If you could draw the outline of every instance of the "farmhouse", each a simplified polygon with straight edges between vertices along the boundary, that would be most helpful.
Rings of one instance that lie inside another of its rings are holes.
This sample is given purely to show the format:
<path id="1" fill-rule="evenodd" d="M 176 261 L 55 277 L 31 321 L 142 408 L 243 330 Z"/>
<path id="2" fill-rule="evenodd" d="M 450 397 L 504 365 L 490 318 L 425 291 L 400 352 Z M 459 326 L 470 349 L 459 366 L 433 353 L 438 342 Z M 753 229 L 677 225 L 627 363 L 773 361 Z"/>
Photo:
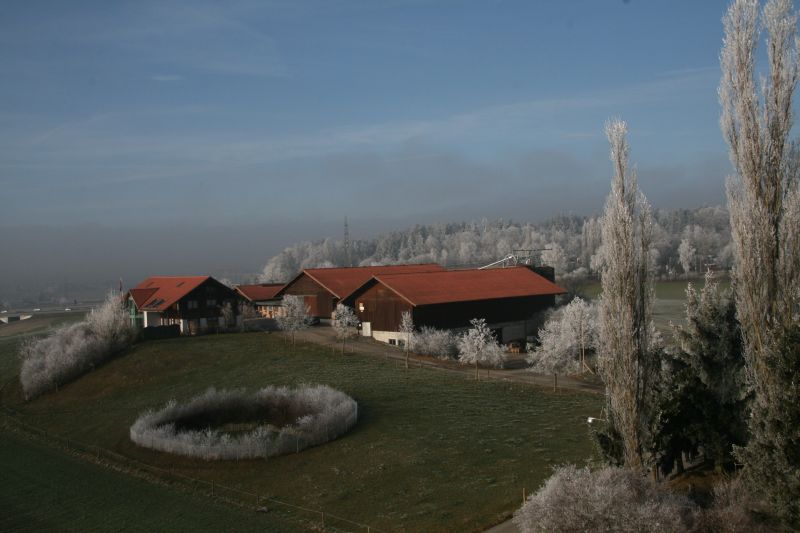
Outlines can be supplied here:
<path id="1" fill-rule="evenodd" d="M 182 334 L 195 334 L 219 327 L 228 327 L 240 324 L 241 316 L 238 311 L 239 294 L 210 276 L 154 276 L 146 279 L 134 288 L 129 290 L 125 296 L 132 321 L 137 328 L 177 325 Z M 226 304 L 230 304 L 232 315 L 231 323 L 225 323 L 223 309 Z"/>
<path id="2" fill-rule="evenodd" d="M 499 340 L 505 343 L 515 340 L 522 340 L 535 331 L 534 315 L 554 305 L 555 296 L 567 292 L 526 265 L 508 268 L 459 270 L 409 273 L 383 273 L 374 276 L 344 298 L 344 303 L 353 307 L 362 324 L 362 334 L 392 344 L 400 340 L 398 332 L 402 313 L 409 310 L 416 327 L 428 326 L 440 329 L 458 329 L 468 327 L 472 318 L 484 318 Z"/>
<path id="3" fill-rule="evenodd" d="M 285 284 L 279 283 L 275 284 L 267 284 L 239 285 L 234 289 L 258 312 L 261 317 L 268 318 L 274 318 L 281 314 L 281 299 L 276 295 Z"/>
<path id="4" fill-rule="evenodd" d="M 303 296 L 309 308 L 311 316 L 322 319 L 330 319 L 337 304 L 345 297 L 364 284 L 374 276 L 385 274 L 417 273 L 437 271 L 444 271 L 443 267 L 437 264 L 420 264 L 416 265 L 399 265 L 337 268 L 321 268 L 305 269 L 281 289 L 275 296 L 279 297 L 290 295 Z"/>

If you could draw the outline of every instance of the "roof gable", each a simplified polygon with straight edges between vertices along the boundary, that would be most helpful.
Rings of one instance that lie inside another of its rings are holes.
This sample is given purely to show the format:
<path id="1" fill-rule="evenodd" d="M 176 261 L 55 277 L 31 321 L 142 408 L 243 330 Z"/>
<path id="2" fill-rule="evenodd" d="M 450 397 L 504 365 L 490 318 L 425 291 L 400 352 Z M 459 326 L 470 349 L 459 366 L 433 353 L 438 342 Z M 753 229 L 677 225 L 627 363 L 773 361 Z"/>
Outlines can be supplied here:
<path id="1" fill-rule="evenodd" d="M 142 310 L 162 312 L 208 280 L 214 280 L 209 276 L 154 276 L 146 279 L 129 291 L 138 309 Z"/>
<path id="2" fill-rule="evenodd" d="M 266 284 L 240 285 L 236 286 L 236 290 L 243 296 L 250 301 L 258 301 L 271 300 L 276 298 L 278 293 L 284 286 L 284 284 L 278 283 L 276 284 Z"/>
<path id="3" fill-rule="evenodd" d="M 305 269 L 279 291 L 278 295 L 282 295 L 284 291 L 304 275 L 310 278 L 338 299 L 343 299 L 374 276 L 385 274 L 398 274 L 440 271 L 445 270 L 440 265 L 432 263 L 430 264 L 396 265 L 332 268 L 319 268 Z"/>
<path id="4" fill-rule="evenodd" d="M 387 287 L 414 306 L 519 297 L 542 296 L 564 294 L 565 290 L 524 266 L 507 268 L 458 270 L 404 274 L 388 274 L 375 276 L 374 281 Z M 347 298 L 356 297 L 358 293 L 372 285 L 369 281 Z"/>

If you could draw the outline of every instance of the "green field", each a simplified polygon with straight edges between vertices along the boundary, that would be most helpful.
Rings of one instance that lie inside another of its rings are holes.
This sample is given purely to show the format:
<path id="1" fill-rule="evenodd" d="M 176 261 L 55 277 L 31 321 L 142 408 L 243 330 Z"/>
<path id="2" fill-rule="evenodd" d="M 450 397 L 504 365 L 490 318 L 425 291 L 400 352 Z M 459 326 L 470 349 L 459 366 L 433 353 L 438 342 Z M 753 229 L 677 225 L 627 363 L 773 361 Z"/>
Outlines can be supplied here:
<path id="1" fill-rule="evenodd" d="M 567 462 L 584 463 L 592 454 L 585 421 L 587 416 L 599 416 L 600 397 L 569 393 L 554 394 L 528 386 L 484 381 L 477 383 L 460 375 L 428 369 L 401 370 L 396 362 L 368 356 L 340 355 L 314 345 L 302 345 L 292 354 L 281 336 L 250 333 L 175 339 L 146 343 L 79 380 L 29 404 L 23 404 L 16 381 L 5 390 L 4 401 L 20 411 L 26 421 L 68 438 L 108 449 L 154 466 L 170 468 L 175 472 L 341 516 L 384 530 L 429 531 L 479 531 L 508 517 L 519 505 L 523 488 L 530 492 L 549 476 L 552 465 Z M 268 460 L 209 462 L 174 457 L 134 446 L 128 439 L 128 428 L 141 410 L 160 406 L 170 398 L 185 399 L 211 386 L 256 388 L 271 384 L 297 384 L 302 382 L 324 383 L 345 391 L 359 402 L 359 422 L 350 433 L 331 443 L 296 454 Z M 0 343 L 0 369 L 6 378 L 15 372 L 12 338 Z"/>
<path id="2" fill-rule="evenodd" d="M 653 309 L 653 317 L 656 327 L 664 334 L 671 335 L 670 322 L 677 325 L 683 323 L 685 315 L 685 305 L 686 289 L 689 281 L 683 280 L 675 280 L 673 281 L 656 281 L 655 286 L 656 296 Z M 590 282 L 580 288 L 580 293 L 590 298 L 596 298 L 601 293 L 601 286 L 599 282 Z M 690 281 L 699 291 L 704 285 L 703 278 Z M 730 280 L 722 279 L 718 282 L 723 290 L 727 290 L 730 286 Z"/>
<path id="3" fill-rule="evenodd" d="M 204 497 L 187 494 L 83 461 L 14 434 L 0 431 L 0 470 L 4 474 L 0 487 L 0 532 L 66 531 L 86 532 L 97 531 L 199 531 L 284 532 L 303 531 L 298 526 L 273 518 L 270 514 L 250 512 L 235 507 L 218 504 Z"/>

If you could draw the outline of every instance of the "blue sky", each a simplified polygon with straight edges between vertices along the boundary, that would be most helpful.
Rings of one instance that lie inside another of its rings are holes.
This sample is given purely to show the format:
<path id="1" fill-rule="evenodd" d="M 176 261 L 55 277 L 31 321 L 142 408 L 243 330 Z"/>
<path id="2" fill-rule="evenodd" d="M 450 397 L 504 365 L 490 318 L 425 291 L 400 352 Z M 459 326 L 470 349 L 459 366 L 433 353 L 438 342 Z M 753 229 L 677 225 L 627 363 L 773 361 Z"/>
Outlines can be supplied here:
<path id="1" fill-rule="evenodd" d="M 601 211 L 611 174 L 602 124 L 612 116 L 629 121 L 632 152 L 643 190 L 657 207 L 690 207 L 723 201 L 723 178 L 730 168 L 718 125 L 718 60 L 726 2 L 660 0 L 514 1 L 457 2 L 420 0 L 196 2 L 34 2 L 6 1 L 0 23 L 0 153 L 1 225 L 146 227 L 184 225 L 281 227 L 281 234 L 263 243 L 265 260 L 279 246 L 299 238 L 339 236 L 342 217 L 349 215 L 356 237 L 413 223 L 501 217 L 535 221 L 559 212 L 588 213 Z"/>

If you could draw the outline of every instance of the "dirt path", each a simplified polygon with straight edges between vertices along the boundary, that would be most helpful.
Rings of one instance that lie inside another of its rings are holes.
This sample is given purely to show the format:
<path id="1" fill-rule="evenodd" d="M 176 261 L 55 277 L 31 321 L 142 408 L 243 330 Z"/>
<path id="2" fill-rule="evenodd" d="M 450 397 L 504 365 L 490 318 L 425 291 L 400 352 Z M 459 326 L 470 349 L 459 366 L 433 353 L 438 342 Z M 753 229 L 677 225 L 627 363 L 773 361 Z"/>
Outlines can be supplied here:
<path id="1" fill-rule="evenodd" d="M 480 380 L 487 379 L 532 384 L 553 390 L 553 377 L 536 374 L 529 371 L 523 356 L 514 355 L 508 359 L 504 369 L 480 369 Z M 405 362 L 405 353 L 399 348 L 393 347 L 366 337 L 360 337 L 355 340 L 349 340 L 345 352 L 362 354 Z M 409 358 L 409 367 L 414 368 L 426 368 L 462 374 L 470 378 L 474 377 L 474 367 L 461 365 L 453 361 L 448 361 L 426 356 L 411 354 Z M 334 329 L 326 326 L 318 326 L 298 333 L 297 339 L 329 347 L 333 350 L 341 350 L 341 342 L 336 338 Z M 601 385 L 565 376 L 558 376 L 558 390 L 572 390 L 598 394 L 603 394 L 603 389 Z"/>

